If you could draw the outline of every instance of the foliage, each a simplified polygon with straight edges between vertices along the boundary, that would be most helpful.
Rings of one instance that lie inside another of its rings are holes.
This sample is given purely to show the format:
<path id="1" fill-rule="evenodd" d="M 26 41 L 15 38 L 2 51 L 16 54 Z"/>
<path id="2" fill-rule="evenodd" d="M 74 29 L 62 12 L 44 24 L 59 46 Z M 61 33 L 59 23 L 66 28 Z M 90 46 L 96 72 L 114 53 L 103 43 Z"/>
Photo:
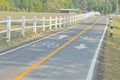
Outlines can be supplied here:
<path id="1" fill-rule="evenodd" d="M 51 12 L 58 12 L 60 8 L 77 8 L 83 11 L 99 11 L 103 13 L 108 13 L 117 11 L 116 10 L 117 4 L 116 6 L 117 2 L 117 0 L 0 0 L 0 11 L 33 11 L 40 12 L 44 11 Z M 118 0 L 118 4 L 120 4 L 120 0 Z M 118 8 L 120 9 L 119 5 Z"/>

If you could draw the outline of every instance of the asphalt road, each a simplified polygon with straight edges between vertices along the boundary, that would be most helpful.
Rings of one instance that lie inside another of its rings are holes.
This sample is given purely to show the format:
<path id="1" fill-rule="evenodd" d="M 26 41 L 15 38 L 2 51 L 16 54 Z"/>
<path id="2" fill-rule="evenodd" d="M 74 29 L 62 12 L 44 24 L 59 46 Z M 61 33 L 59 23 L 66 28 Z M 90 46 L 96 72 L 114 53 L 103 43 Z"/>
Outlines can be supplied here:
<path id="1" fill-rule="evenodd" d="M 94 71 L 96 59 L 98 56 L 99 48 L 101 45 L 101 38 L 103 38 L 106 27 L 107 19 L 107 17 L 102 16 L 102 18 L 98 19 L 98 17 L 96 17 L 94 18 L 77 25 L 73 27 L 58 33 L 42 39 L 36 41 L 13 50 L 3 53 L 0 54 L 0 80 L 93 80 L 92 78 L 94 74 Z"/>

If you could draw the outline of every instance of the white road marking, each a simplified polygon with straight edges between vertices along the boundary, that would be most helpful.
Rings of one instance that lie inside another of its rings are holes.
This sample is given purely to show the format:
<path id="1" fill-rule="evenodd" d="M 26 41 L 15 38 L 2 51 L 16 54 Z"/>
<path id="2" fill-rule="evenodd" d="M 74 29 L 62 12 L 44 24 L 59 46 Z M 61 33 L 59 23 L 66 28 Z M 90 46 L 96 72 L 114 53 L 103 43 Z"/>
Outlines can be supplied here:
<path id="1" fill-rule="evenodd" d="M 63 39 L 69 36 L 67 35 L 59 35 L 59 38 L 57 39 Z"/>
<path id="2" fill-rule="evenodd" d="M 108 19 L 107 18 L 106 27 L 105 28 L 102 36 L 97 49 L 91 63 L 90 68 L 88 74 L 86 78 L 86 80 L 92 80 L 95 67 L 96 63 L 99 53 L 101 46 L 105 36 L 108 26 L 107 27 L 108 23 Z"/>
<path id="3" fill-rule="evenodd" d="M 45 39 L 58 34 L 68 30 L 73 28 L 77 25 L 73 26 L 69 28 L 62 31 L 60 31 L 56 33 L 46 37 L 40 39 L 27 44 L 21 46 L 10 50 L 2 53 L 0 53 L 0 56 L 4 55 L 11 52 L 22 48 L 27 46 L 38 42 Z"/>
<path id="4" fill-rule="evenodd" d="M 54 42 L 50 42 L 48 41 L 46 42 L 42 42 L 37 44 L 33 44 L 32 47 L 35 48 L 45 47 L 50 48 L 55 48 L 59 46 L 59 44 Z"/>
<path id="5" fill-rule="evenodd" d="M 74 46 L 77 50 L 78 48 L 78 50 L 87 48 L 86 45 L 87 44 L 81 44 L 78 46 Z"/>

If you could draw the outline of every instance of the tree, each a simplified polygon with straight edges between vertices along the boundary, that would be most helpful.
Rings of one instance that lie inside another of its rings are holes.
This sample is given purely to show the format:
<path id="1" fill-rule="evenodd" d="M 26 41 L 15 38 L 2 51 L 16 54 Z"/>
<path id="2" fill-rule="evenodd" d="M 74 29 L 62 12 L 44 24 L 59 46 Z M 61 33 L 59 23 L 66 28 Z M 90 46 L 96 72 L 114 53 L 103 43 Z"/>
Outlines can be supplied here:
<path id="1" fill-rule="evenodd" d="M 65 8 L 70 8 L 70 0 L 65 0 L 64 3 Z"/>
<path id="2" fill-rule="evenodd" d="M 3 11 L 9 11 L 11 6 L 10 5 L 9 1 L 8 3 L 7 0 L 0 0 L 0 10 Z"/>
<path id="3" fill-rule="evenodd" d="M 42 12 L 43 10 L 42 2 L 37 2 L 33 5 L 35 6 L 35 11 L 38 12 Z"/>
<path id="4" fill-rule="evenodd" d="M 78 8 L 82 11 L 98 11 L 102 13 L 108 13 L 115 12 L 117 8 L 115 7 L 117 7 L 116 3 L 117 5 L 117 0 L 0 0 L 0 11 L 10 11 L 8 10 L 15 11 L 35 11 L 40 12 L 44 11 L 51 12 L 58 12 L 60 8 L 75 8 L 79 9 Z M 120 0 L 118 0 L 118 9 L 120 9 Z"/>

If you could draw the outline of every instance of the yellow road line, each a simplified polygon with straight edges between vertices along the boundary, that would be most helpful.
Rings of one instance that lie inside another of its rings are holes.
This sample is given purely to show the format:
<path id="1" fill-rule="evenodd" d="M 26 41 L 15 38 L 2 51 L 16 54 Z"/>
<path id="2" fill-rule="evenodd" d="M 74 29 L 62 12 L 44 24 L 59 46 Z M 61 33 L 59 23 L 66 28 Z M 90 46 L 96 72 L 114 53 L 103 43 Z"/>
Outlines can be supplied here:
<path id="1" fill-rule="evenodd" d="M 86 28 L 81 32 L 75 36 L 65 43 L 52 52 L 43 58 L 35 64 L 26 70 L 22 73 L 13 79 L 16 80 L 20 80 L 29 73 L 35 69 L 39 66 L 46 61 L 51 57 L 57 53 L 61 50 L 72 42 L 76 39 L 81 35 L 92 28 L 96 23 L 100 21 L 101 18 L 100 18 L 95 21 L 96 22 Z"/>

